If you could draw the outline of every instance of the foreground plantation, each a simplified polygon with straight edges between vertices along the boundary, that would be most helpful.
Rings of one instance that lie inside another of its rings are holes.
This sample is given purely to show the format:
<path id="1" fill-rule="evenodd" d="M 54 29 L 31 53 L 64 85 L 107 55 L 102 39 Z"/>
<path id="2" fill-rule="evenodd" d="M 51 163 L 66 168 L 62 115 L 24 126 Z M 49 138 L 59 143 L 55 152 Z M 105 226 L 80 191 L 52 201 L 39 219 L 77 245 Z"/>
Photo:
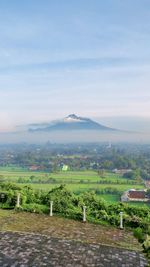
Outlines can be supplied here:
<path id="1" fill-rule="evenodd" d="M 0 197 L 1 207 L 6 208 L 14 208 L 16 205 L 16 196 L 19 191 L 21 195 L 21 209 L 29 211 L 41 212 L 45 213 L 49 213 L 49 205 L 50 201 L 54 201 L 54 212 L 64 215 L 64 216 L 81 220 L 82 216 L 82 209 L 84 205 L 87 207 L 87 216 L 89 221 L 100 222 L 105 224 L 110 223 L 117 226 L 119 225 L 119 214 L 122 210 L 124 213 L 124 222 L 126 226 L 133 227 L 142 227 L 145 232 L 149 231 L 150 219 L 150 210 L 148 206 L 140 207 L 142 206 L 131 206 L 126 203 L 119 203 L 113 204 L 105 202 L 103 199 L 97 197 L 94 192 L 89 192 L 83 193 L 76 195 L 69 191 L 65 185 L 63 185 L 56 187 L 49 191 L 35 190 L 32 187 L 28 186 L 21 187 L 16 184 L 6 183 L 2 183 L 1 188 Z"/>

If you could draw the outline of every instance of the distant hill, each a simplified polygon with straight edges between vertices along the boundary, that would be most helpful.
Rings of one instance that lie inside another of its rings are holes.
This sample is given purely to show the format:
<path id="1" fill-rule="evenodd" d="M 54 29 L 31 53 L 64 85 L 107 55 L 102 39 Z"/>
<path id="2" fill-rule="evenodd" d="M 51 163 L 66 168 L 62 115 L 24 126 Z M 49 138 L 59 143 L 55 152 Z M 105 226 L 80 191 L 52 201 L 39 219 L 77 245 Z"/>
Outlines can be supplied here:
<path id="1" fill-rule="evenodd" d="M 117 129 L 110 128 L 100 124 L 88 118 L 80 117 L 74 114 L 71 114 L 69 115 L 63 119 L 55 121 L 45 124 L 32 124 L 28 125 L 28 130 L 32 132 L 43 131 L 47 132 L 52 131 L 67 130 L 65 131 L 72 130 L 92 130 L 111 131 L 117 131 Z"/>

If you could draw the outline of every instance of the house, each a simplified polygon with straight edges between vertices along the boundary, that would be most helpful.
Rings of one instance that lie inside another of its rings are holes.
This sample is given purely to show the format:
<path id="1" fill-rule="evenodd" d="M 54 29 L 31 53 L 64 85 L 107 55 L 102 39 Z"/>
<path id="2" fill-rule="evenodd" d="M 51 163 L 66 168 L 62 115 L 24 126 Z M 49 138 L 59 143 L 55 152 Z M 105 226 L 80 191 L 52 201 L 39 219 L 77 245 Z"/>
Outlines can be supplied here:
<path id="1" fill-rule="evenodd" d="M 35 171 L 39 170 L 40 167 L 35 165 L 31 165 L 33 166 L 29 167 L 30 172 L 31 171 Z"/>
<path id="2" fill-rule="evenodd" d="M 148 188 L 150 188 L 150 181 L 148 180 L 149 181 L 145 181 L 145 186 Z"/>
<path id="3" fill-rule="evenodd" d="M 127 202 L 128 200 L 128 196 L 127 191 L 123 193 L 121 197 L 121 202 Z"/>
<path id="4" fill-rule="evenodd" d="M 68 165 L 63 165 L 62 167 L 62 171 L 67 171 L 69 167 Z"/>
<path id="5" fill-rule="evenodd" d="M 123 174 L 128 173 L 132 171 L 132 169 L 114 169 L 112 172 L 119 175 L 125 175 Z"/>
<path id="6" fill-rule="evenodd" d="M 146 197 L 146 192 L 144 191 L 129 191 L 128 195 L 129 199 L 134 200 L 134 199 L 137 200 L 144 200 Z"/>
<path id="7" fill-rule="evenodd" d="M 146 190 L 139 190 L 131 189 L 123 193 L 122 197 L 121 195 L 121 200 L 122 202 L 133 201 L 137 201 L 146 202 L 150 200 L 147 196 L 146 194 Z"/>

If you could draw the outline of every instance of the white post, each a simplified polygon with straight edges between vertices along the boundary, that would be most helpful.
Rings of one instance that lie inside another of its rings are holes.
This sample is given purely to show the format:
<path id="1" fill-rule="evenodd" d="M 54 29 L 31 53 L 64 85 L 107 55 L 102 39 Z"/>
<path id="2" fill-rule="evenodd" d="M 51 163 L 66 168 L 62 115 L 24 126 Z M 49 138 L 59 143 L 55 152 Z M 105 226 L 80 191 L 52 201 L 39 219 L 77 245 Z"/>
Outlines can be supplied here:
<path id="1" fill-rule="evenodd" d="M 16 207 L 19 208 L 20 206 L 20 193 L 18 193 L 17 196 L 17 203 Z"/>
<path id="2" fill-rule="evenodd" d="M 50 201 L 50 216 L 53 216 L 53 201 Z"/>
<path id="3" fill-rule="evenodd" d="M 120 212 L 120 229 L 123 229 L 123 212 Z"/>
<path id="4" fill-rule="evenodd" d="M 83 222 L 86 222 L 86 206 L 83 206 Z"/>

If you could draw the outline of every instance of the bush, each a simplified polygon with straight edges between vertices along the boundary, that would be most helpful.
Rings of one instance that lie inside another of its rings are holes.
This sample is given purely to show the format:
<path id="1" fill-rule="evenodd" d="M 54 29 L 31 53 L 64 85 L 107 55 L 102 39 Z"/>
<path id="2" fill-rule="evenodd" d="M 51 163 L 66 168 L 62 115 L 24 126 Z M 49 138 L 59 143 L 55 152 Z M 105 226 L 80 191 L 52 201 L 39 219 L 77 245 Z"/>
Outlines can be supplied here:
<path id="1" fill-rule="evenodd" d="M 150 236 L 148 235 L 147 235 L 145 240 L 143 244 L 144 251 L 147 255 L 147 256 L 149 259 L 150 261 Z"/>
<path id="2" fill-rule="evenodd" d="M 74 203 L 74 195 L 69 191 L 68 191 L 64 185 L 60 185 L 62 186 L 52 189 L 45 197 L 45 203 L 47 203 L 47 204 L 51 201 L 55 202 L 54 203 L 53 208 L 54 211 L 59 213 L 66 214 L 66 210 L 69 209 L 71 209 L 70 210 L 74 208 L 73 201 Z"/>
<path id="3" fill-rule="evenodd" d="M 70 209 L 69 207 L 66 211 L 65 215 L 68 219 L 69 218 L 76 220 L 82 220 L 82 215 L 83 217 L 82 213 L 82 210 L 80 208 L 76 208 L 72 209 L 73 208 Z"/>
<path id="4" fill-rule="evenodd" d="M 33 204 L 25 204 L 20 208 L 24 211 L 36 213 L 44 213 L 49 214 L 49 207 L 45 205 Z"/>
<path id="5" fill-rule="evenodd" d="M 138 240 L 139 242 L 143 242 L 144 240 L 144 234 L 142 228 L 139 227 L 135 229 L 133 233 L 134 233 L 134 235 Z"/>
<path id="6" fill-rule="evenodd" d="M 80 195 L 76 195 L 71 192 L 63 185 L 60 186 L 53 189 L 49 192 L 44 192 L 40 190 L 35 190 L 30 186 L 24 186 L 19 190 L 17 186 L 9 183 L 1 185 L 1 193 L 5 195 L 0 200 L 2 208 L 12 208 L 16 206 L 17 192 L 20 192 L 21 196 L 21 205 L 20 209 L 31 212 L 44 213 L 49 213 L 50 201 L 53 201 L 53 211 L 61 215 L 66 217 L 75 219 L 82 220 L 82 209 L 84 205 L 88 208 L 86 210 L 87 220 L 94 222 L 100 222 L 107 223 L 111 224 L 115 226 L 119 226 L 120 218 L 119 214 L 122 210 L 123 214 L 124 227 L 125 225 L 134 229 L 134 234 L 140 242 L 143 242 L 144 234 L 150 234 L 150 215 L 149 208 L 147 207 L 130 206 L 125 203 L 117 203 L 109 204 L 102 199 L 98 199 L 93 191 L 81 193 Z"/>

